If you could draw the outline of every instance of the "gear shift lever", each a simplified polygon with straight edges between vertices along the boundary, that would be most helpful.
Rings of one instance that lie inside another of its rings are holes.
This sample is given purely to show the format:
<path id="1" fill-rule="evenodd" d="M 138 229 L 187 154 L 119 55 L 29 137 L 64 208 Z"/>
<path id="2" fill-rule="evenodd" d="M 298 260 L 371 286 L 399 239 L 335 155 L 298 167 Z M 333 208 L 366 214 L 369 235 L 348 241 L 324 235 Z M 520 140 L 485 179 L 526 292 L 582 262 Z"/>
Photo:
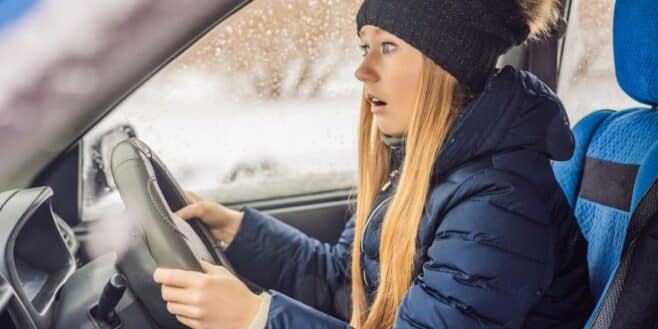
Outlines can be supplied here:
<path id="1" fill-rule="evenodd" d="M 102 292 L 97 305 L 90 311 L 93 317 L 113 327 L 119 324 L 119 321 L 116 317 L 115 308 L 125 292 L 127 280 L 122 274 L 114 274 L 105 286 Z"/>

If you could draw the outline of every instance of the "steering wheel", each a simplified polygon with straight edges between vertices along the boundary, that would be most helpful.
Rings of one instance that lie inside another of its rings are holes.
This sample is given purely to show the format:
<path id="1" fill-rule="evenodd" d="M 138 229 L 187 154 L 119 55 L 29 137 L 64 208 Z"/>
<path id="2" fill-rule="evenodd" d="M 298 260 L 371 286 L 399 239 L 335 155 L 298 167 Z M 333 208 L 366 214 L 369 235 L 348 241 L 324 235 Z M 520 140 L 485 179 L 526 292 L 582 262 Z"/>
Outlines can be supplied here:
<path id="1" fill-rule="evenodd" d="M 112 151 L 111 170 L 115 183 L 129 215 L 134 221 L 139 232 L 134 238 L 134 246 L 121 259 L 117 265 L 123 274 L 127 277 L 129 286 L 139 300 L 151 314 L 158 326 L 164 328 L 184 328 L 168 311 L 162 299 L 159 286 L 151 278 L 156 266 L 196 271 L 202 271 L 200 260 L 223 266 L 235 274 L 233 269 L 223 251 L 211 234 L 206 226 L 200 219 L 184 220 L 178 217 L 174 212 L 191 203 L 161 160 L 150 149 L 146 144 L 136 138 L 129 138 L 118 143 Z M 253 284 L 245 282 L 254 291 Z"/>

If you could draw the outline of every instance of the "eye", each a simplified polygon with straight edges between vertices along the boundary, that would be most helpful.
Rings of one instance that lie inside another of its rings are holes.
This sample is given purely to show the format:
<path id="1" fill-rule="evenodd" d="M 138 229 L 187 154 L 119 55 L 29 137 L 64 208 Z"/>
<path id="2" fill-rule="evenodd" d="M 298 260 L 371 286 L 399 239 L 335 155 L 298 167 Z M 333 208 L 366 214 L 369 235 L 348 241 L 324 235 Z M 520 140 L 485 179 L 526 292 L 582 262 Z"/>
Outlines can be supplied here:
<path id="1" fill-rule="evenodd" d="M 397 49 L 397 45 L 391 42 L 383 42 L 382 45 L 382 50 L 383 54 L 387 54 Z M 362 52 L 362 56 L 366 57 L 369 49 L 369 46 L 365 44 L 361 44 L 360 46 L 359 44 L 359 48 Z"/>
<path id="2" fill-rule="evenodd" d="M 393 51 L 397 48 L 397 45 L 394 44 L 390 42 L 384 42 L 382 45 L 383 53 L 386 54 L 387 54 Z"/>
<path id="3" fill-rule="evenodd" d="M 359 45 L 359 48 L 362 52 L 362 56 L 364 56 L 364 58 L 367 54 L 368 48 L 370 47 L 366 46 L 368 45 L 363 44 Z"/>

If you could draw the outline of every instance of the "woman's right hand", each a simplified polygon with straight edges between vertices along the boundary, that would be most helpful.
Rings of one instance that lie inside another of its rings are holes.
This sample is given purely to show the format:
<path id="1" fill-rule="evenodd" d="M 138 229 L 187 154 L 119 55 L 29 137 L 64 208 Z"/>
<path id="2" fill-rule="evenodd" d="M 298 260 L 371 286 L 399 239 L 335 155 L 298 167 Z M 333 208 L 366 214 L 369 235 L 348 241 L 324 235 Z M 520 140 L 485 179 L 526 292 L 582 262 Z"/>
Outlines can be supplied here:
<path id="1" fill-rule="evenodd" d="M 207 225 L 212 235 L 218 240 L 228 244 L 232 241 L 241 223 L 244 213 L 226 207 L 218 203 L 207 201 L 192 192 L 185 192 L 192 203 L 178 210 L 176 214 L 184 220 L 188 220 L 194 218 L 199 218 Z"/>

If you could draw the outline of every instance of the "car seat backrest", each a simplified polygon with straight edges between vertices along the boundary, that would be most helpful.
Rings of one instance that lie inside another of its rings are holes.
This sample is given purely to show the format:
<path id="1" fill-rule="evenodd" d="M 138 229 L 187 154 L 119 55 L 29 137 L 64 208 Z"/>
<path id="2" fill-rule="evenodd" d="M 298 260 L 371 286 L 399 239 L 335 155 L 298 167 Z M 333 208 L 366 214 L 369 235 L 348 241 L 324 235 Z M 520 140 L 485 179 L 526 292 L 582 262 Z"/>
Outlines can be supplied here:
<path id="1" fill-rule="evenodd" d="M 654 0 L 617 0 L 615 10 L 613 38 L 617 79 L 623 90 L 630 96 L 649 107 L 627 109 L 621 111 L 603 110 L 592 113 L 579 122 L 573 129 L 576 141 L 576 150 L 571 160 L 564 162 L 555 162 L 553 168 L 559 182 L 574 210 L 579 225 L 588 243 L 588 258 L 591 289 L 595 298 L 599 298 L 604 291 L 619 262 L 629 220 L 639 201 L 658 175 L 658 113 L 655 108 L 658 103 L 658 2 Z"/>
<path id="2" fill-rule="evenodd" d="M 618 82 L 622 89 L 630 96 L 641 103 L 649 105 L 655 108 L 658 103 L 658 3 L 654 0 L 616 0 L 613 32 L 613 42 L 616 74 Z"/>

